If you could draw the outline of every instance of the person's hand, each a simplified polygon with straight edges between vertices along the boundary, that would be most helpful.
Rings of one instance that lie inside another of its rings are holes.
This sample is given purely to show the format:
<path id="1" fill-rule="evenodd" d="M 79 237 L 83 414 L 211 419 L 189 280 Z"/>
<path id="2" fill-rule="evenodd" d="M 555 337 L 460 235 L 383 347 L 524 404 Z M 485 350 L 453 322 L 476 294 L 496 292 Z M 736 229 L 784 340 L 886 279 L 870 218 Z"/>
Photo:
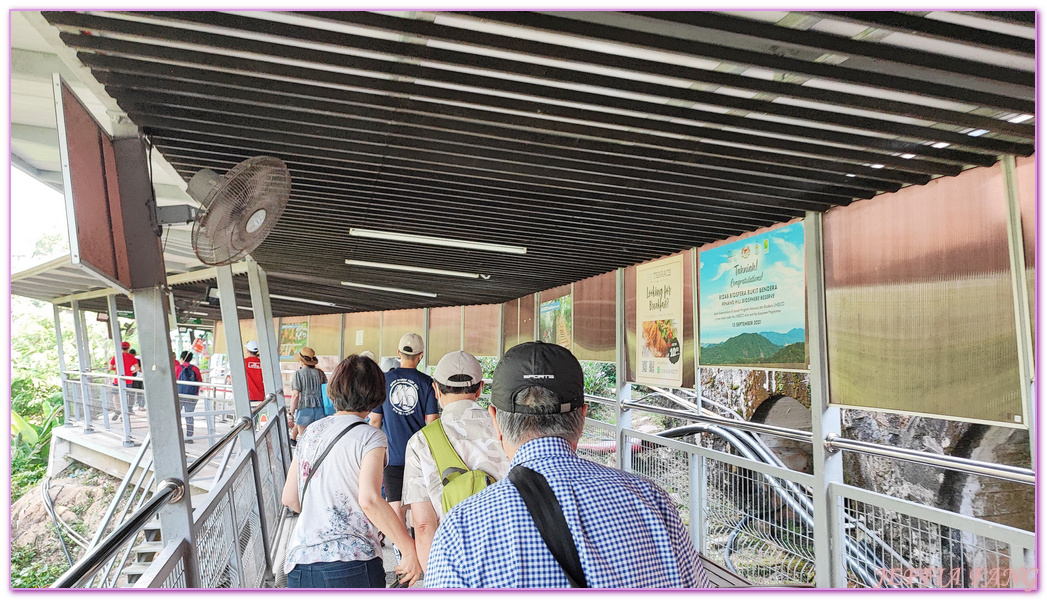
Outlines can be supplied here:
<path id="1" fill-rule="evenodd" d="M 290 411 L 287 416 L 288 427 L 294 427 L 295 423 L 294 417 L 293 415 L 293 411 Z"/>
<path id="2" fill-rule="evenodd" d="M 413 544 L 408 548 L 400 548 L 401 554 L 401 559 L 400 564 L 396 566 L 395 572 L 400 575 L 400 581 L 406 583 L 405 587 L 410 587 L 416 583 L 423 573 Z"/>

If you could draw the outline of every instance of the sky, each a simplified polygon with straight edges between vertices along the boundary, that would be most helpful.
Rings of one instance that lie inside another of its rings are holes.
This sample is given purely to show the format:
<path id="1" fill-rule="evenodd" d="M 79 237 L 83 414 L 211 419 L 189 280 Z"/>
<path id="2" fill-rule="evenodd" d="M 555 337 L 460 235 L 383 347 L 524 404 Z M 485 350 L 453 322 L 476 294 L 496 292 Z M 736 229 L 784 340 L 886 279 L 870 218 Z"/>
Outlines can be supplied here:
<path id="1" fill-rule="evenodd" d="M 17 272 L 46 261 L 48 257 L 30 258 L 38 238 L 58 232 L 67 238 L 67 228 L 63 195 L 18 169 L 11 166 L 11 249 L 12 271 Z"/>

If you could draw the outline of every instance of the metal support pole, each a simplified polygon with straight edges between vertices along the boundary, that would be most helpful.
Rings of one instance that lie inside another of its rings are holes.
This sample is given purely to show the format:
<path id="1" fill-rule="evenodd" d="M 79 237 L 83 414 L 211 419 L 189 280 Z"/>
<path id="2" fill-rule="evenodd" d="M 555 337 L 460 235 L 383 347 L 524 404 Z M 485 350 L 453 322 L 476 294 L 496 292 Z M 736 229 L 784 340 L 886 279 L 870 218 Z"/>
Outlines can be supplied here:
<path id="1" fill-rule="evenodd" d="M 804 220 L 805 247 L 809 336 L 812 427 L 813 442 L 812 447 L 815 483 L 813 492 L 814 526 L 815 581 L 818 588 L 846 587 L 846 572 L 843 561 L 845 549 L 843 540 L 835 536 L 844 533 L 838 522 L 841 516 L 831 497 L 829 484 L 834 482 L 843 483 L 842 454 L 830 452 L 824 444 L 826 436 L 841 433 L 841 417 L 839 408 L 830 404 L 822 240 L 822 213 L 808 211 Z"/>
<path id="2" fill-rule="evenodd" d="M 159 287 L 134 290 L 133 299 L 140 344 L 147 403 L 147 415 L 153 452 L 155 477 L 158 481 L 171 478 L 184 482 L 189 482 L 181 427 L 171 425 L 180 422 L 180 405 L 176 390 L 167 316 L 168 308 L 164 293 Z M 186 587 L 199 587 L 197 552 L 193 524 L 191 494 L 187 493 L 177 501 L 166 505 L 159 510 L 162 538 L 167 544 L 184 539 L 188 543 L 185 564 Z"/>
<path id="3" fill-rule="evenodd" d="M 379 361 L 384 357 L 384 311 L 379 311 Z"/>
<path id="4" fill-rule="evenodd" d="M 533 328 L 534 341 L 540 341 L 540 307 L 541 293 L 534 293 L 534 305 Z"/>
<path id="5" fill-rule="evenodd" d="M 699 414 L 702 408 L 702 387 L 701 378 L 700 345 L 699 299 L 697 296 L 697 291 L 699 286 L 698 251 L 695 247 L 690 250 L 692 278 L 691 279 L 692 284 L 691 293 L 693 300 L 692 304 L 694 352 L 694 364 L 696 403 L 698 407 Z"/>
<path id="6" fill-rule="evenodd" d="M 87 348 L 87 335 L 78 301 L 74 300 L 71 303 L 74 321 L 74 330 L 76 341 L 79 369 L 81 373 L 80 377 L 81 397 L 84 413 L 84 433 L 93 433 L 93 427 L 91 421 L 91 413 L 89 405 L 89 395 L 88 378 L 84 375 L 90 368 L 89 352 Z"/>
<path id="7" fill-rule="evenodd" d="M 706 518 L 705 511 L 707 490 L 706 471 L 706 457 L 690 454 L 691 489 L 690 508 L 690 531 L 692 539 L 699 552 L 704 552 L 706 547 Z"/>
<path id="8" fill-rule="evenodd" d="M 430 341 L 430 308 L 427 307 L 423 309 L 423 330 L 422 334 L 423 338 L 423 342 L 425 350 L 422 357 L 422 361 L 420 365 L 422 372 L 428 373 Z"/>
<path id="9" fill-rule="evenodd" d="M 131 435 L 130 418 L 125 377 L 130 374 L 126 372 L 123 359 L 122 334 L 118 320 L 118 315 L 115 295 L 109 294 L 107 298 L 109 321 L 115 349 L 114 364 L 118 376 L 116 380 L 117 384 L 117 397 L 118 403 L 117 412 L 122 418 L 124 432 L 123 447 L 129 447 L 134 445 Z"/>
<path id="10" fill-rule="evenodd" d="M 631 399 L 631 385 L 627 380 L 627 357 L 625 301 L 625 269 L 619 268 L 616 273 L 616 405 L 617 411 L 616 426 L 616 450 L 617 468 L 626 471 L 632 472 L 631 447 L 626 442 L 626 436 L 623 430 L 631 427 L 631 410 L 622 404 Z M 537 328 L 538 317 L 536 313 L 535 323 Z"/>
<path id="11" fill-rule="evenodd" d="M 339 363 L 346 358 L 345 351 L 345 313 L 340 314 L 339 337 Z"/>
<path id="12" fill-rule="evenodd" d="M 246 418 L 250 423 L 253 419 L 249 398 L 247 375 L 236 303 L 235 290 L 231 266 L 225 265 L 217 268 L 217 280 L 219 291 L 219 301 L 227 344 L 227 350 L 233 393 L 234 408 L 237 419 Z M 252 452 L 251 462 L 254 478 L 259 515 L 264 515 L 264 501 L 261 497 L 261 480 L 253 427 L 247 427 L 238 435 L 241 452 Z M 267 572 L 272 572 L 268 527 L 265 519 L 261 519 L 260 524 Z"/>
<path id="13" fill-rule="evenodd" d="M 273 320 L 266 274 L 254 260 L 248 262 L 248 277 L 254 318 L 259 338 L 258 340 L 262 364 L 263 388 L 267 394 L 271 393 L 276 395 L 275 408 L 266 408 L 270 419 L 279 418 L 286 405 L 280 368 L 279 351 L 277 335 Z M 288 428 L 285 424 L 279 427 L 280 455 L 285 473 L 290 461 L 290 453 Z"/>
<path id="14" fill-rule="evenodd" d="M 459 350 L 465 350 L 465 307 L 464 305 L 460 307 L 460 332 L 459 341 L 460 343 Z"/>
<path id="15" fill-rule="evenodd" d="M 176 349 L 179 357 L 183 351 L 183 342 L 181 334 L 181 330 L 177 320 L 177 314 L 175 302 L 173 293 L 168 296 L 169 298 L 170 310 L 172 323 L 174 327 Z"/>
<path id="16" fill-rule="evenodd" d="M 251 418 L 251 409 L 248 393 L 247 378 L 242 341 L 236 304 L 235 291 L 231 267 L 227 265 L 216 268 L 219 293 L 219 301 L 227 346 L 227 351 L 233 394 L 233 401 L 236 418 L 240 419 L 244 417 Z M 254 435 L 252 429 L 246 429 L 239 435 L 241 451 L 254 447 Z"/>
<path id="17" fill-rule="evenodd" d="M 505 303 L 501 303 L 499 306 L 498 342 L 497 357 L 500 360 L 505 350 Z"/>
<path id="18" fill-rule="evenodd" d="M 1036 470 L 1035 433 L 1035 409 L 1033 388 L 1035 371 L 1029 296 L 1025 274 L 1026 268 L 1020 204 L 1017 185 L 1015 157 L 1010 155 L 1001 157 L 1006 190 L 1007 225 L 1008 241 L 1015 319 L 1021 397 L 1023 410 L 1022 421 L 1029 429 L 1031 469 Z"/>
<path id="19" fill-rule="evenodd" d="M 61 388 L 63 399 L 64 420 L 66 427 L 72 427 L 72 422 L 76 417 L 73 411 L 75 403 L 71 402 L 67 386 L 66 376 L 67 368 L 65 360 L 62 331 L 60 319 L 60 310 L 58 305 L 53 305 L 53 309 L 57 347 Z"/>

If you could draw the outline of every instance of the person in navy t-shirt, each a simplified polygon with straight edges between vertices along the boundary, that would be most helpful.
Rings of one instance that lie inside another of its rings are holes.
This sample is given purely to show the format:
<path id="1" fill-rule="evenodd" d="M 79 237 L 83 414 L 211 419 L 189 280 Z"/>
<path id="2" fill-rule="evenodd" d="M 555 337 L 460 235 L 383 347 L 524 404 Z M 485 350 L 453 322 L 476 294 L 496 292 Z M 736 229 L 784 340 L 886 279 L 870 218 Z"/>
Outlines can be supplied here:
<path id="1" fill-rule="evenodd" d="M 401 502 L 406 444 L 414 434 L 439 416 L 438 402 L 435 396 L 432 378 L 416 369 L 424 354 L 424 344 L 419 334 L 409 333 L 401 337 L 398 346 L 398 354 L 401 366 L 386 372 L 387 396 L 385 402 L 369 414 L 370 423 L 376 427 L 382 428 L 388 439 L 388 464 L 384 471 L 386 498 L 402 521 L 406 515 Z"/>

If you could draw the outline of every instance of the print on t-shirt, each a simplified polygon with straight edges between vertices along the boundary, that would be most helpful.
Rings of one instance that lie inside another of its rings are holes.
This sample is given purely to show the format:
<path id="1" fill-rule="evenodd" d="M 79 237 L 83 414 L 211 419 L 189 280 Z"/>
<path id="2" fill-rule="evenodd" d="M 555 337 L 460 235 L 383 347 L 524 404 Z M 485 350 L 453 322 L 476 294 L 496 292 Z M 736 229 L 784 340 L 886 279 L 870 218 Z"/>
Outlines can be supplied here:
<path id="1" fill-rule="evenodd" d="M 419 399 L 419 387 L 417 383 L 409 379 L 397 379 L 390 384 L 389 399 L 395 411 L 401 415 L 407 415 L 412 413 L 418 405 Z"/>

